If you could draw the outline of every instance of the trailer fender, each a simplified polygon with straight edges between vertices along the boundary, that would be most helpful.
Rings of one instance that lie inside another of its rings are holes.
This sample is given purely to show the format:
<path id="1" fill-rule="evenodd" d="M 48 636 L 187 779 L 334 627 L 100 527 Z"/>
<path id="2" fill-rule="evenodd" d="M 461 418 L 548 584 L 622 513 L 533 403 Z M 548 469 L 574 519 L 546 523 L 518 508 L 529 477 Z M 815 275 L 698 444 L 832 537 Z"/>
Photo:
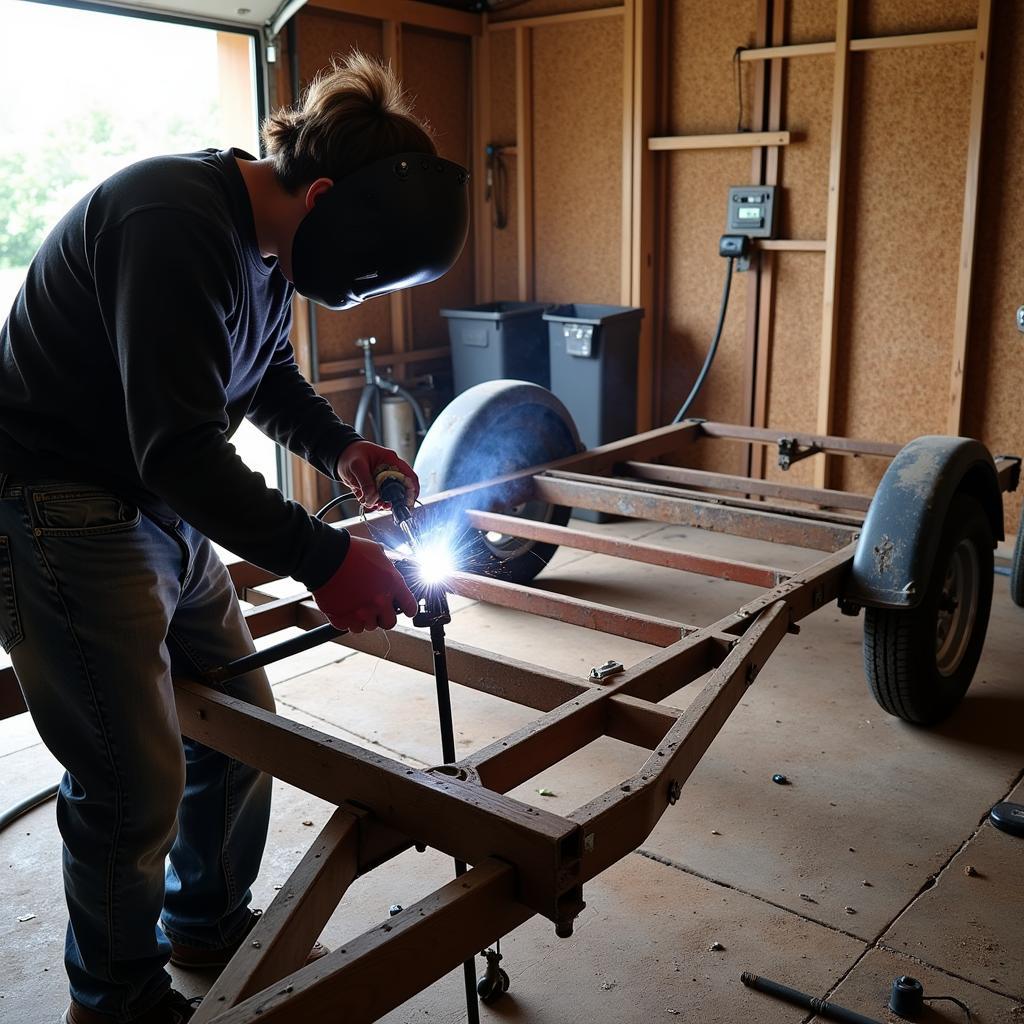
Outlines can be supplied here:
<path id="1" fill-rule="evenodd" d="M 980 502 L 990 520 L 994 537 L 1000 541 L 1004 536 L 1001 494 L 993 458 L 985 446 L 973 439 L 944 436 L 922 436 L 908 443 L 893 460 L 883 477 L 870 506 L 857 547 L 850 576 L 843 597 L 845 603 L 858 606 L 911 609 L 919 604 L 929 584 L 942 527 L 954 495 L 959 492 L 971 493 Z"/>

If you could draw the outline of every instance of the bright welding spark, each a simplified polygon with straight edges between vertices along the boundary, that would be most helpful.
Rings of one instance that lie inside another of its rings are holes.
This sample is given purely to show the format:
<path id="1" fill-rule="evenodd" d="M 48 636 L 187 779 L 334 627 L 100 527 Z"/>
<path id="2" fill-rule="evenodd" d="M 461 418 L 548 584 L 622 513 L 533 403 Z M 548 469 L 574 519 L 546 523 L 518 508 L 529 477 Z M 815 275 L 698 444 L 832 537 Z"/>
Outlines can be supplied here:
<path id="1" fill-rule="evenodd" d="M 430 539 L 420 544 L 414 556 L 421 582 L 428 587 L 442 586 L 456 571 L 458 567 L 453 550 L 445 537 Z"/>

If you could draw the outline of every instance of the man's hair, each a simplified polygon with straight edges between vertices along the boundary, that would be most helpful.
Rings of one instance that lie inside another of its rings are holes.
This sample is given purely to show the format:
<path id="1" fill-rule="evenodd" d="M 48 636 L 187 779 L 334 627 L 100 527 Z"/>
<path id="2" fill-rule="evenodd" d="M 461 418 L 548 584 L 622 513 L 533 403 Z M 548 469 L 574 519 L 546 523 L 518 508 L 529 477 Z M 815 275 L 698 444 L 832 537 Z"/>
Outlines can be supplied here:
<path id="1" fill-rule="evenodd" d="M 323 176 L 336 181 L 366 164 L 400 152 L 421 152 L 436 155 L 436 149 L 427 126 L 412 113 L 412 104 L 390 66 L 354 49 L 342 59 L 332 58 L 331 68 L 320 73 L 309 85 L 296 107 L 283 108 L 265 118 L 260 130 L 267 158 L 271 158 L 277 178 L 291 194 L 300 186 Z"/>

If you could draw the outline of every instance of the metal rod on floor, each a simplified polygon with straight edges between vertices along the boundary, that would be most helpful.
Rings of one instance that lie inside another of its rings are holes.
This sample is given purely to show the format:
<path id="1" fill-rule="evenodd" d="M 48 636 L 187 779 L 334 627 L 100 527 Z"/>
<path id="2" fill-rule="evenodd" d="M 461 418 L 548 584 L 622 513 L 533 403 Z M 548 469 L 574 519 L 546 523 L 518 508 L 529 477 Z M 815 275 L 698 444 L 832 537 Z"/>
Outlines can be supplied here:
<path id="1" fill-rule="evenodd" d="M 746 986 L 776 997 L 799 1007 L 810 1010 L 823 1017 L 849 1024 L 882 1024 L 875 1018 L 871 1018 L 854 1011 L 811 996 L 792 988 L 748 972 L 742 972 L 741 981 Z"/>
<path id="2" fill-rule="evenodd" d="M 430 625 L 430 634 L 437 695 L 443 764 L 452 764 L 456 761 L 453 721 L 446 653 L 444 623 L 436 622 Z M 464 975 L 467 1010 L 468 1024 L 479 1024 L 479 1007 L 477 1001 L 475 956 L 464 961 Z M 465 862 L 455 859 L 456 878 L 460 876 L 468 869 Z"/>

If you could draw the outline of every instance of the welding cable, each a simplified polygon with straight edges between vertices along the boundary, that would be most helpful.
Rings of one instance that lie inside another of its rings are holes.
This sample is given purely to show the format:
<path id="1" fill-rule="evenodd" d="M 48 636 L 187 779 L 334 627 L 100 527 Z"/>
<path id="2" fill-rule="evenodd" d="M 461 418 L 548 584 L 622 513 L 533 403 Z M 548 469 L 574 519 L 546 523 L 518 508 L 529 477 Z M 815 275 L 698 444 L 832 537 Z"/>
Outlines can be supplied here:
<path id="1" fill-rule="evenodd" d="M 0 833 L 29 811 L 55 797 L 59 789 L 59 783 L 55 783 L 13 805 L 0 813 Z"/>
<path id="2" fill-rule="evenodd" d="M 720 342 L 729 300 L 734 264 L 734 257 L 730 255 L 727 259 L 727 266 L 719 314 L 714 336 L 703 365 L 693 386 L 690 393 L 673 419 L 672 424 L 678 424 L 685 418 L 687 413 L 703 386 L 717 351 Z"/>

